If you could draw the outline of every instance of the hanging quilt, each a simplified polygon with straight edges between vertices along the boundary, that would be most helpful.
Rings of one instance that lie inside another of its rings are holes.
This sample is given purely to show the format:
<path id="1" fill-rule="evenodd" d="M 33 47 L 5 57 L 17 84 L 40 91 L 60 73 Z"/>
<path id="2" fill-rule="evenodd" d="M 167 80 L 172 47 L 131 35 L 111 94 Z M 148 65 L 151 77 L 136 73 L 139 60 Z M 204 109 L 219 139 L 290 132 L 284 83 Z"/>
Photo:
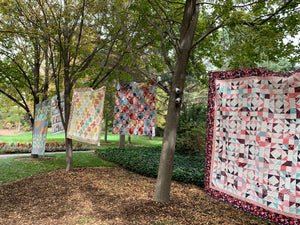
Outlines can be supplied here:
<path id="1" fill-rule="evenodd" d="M 72 99 L 72 104 L 69 122 L 68 125 L 67 137 L 76 140 L 93 144 L 100 144 L 100 138 L 102 126 L 103 112 L 104 103 L 105 95 L 105 86 L 97 90 L 94 90 L 90 88 L 76 89 L 74 91 Z"/>
<path id="2" fill-rule="evenodd" d="M 51 134 L 53 135 L 58 134 L 64 132 L 64 129 L 61 118 L 60 113 L 58 102 L 58 98 L 59 97 L 55 96 L 51 99 L 51 117 L 52 127 Z M 60 93 L 61 107 L 63 117 L 64 115 L 64 92 Z"/>
<path id="3" fill-rule="evenodd" d="M 32 154 L 44 154 L 45 150 L 45 144 L 46 140 L 48 123 L 50 108 L 50 100 L 47 100 L 43 102 L 36 105 L 35 110 L 34 128 L 33 133 L 33 141 Z"/>
<path id="4" fill-rule="evenodd" d="M 206 170 L 205 184 L 207 193 L 212 196 L 229 204 L 267 220 L 281 224 L 300 224 L 300 97 L 300 69 L 291 74 L 277 74 L 260 68 L 223 72 L 210 73 L 207 135 Z"/>
<path id="5" fill-rule="evenodd" d="M 131 82 L 128 89 L 122 87 L 117 90 L 115 98 L 114 118 L 113 127 L 113 134 L 128 135 L 150 135 L 155 136 L 155 94 L 156 88 L 153 81 L 149 85 L 142 83 Z"/>

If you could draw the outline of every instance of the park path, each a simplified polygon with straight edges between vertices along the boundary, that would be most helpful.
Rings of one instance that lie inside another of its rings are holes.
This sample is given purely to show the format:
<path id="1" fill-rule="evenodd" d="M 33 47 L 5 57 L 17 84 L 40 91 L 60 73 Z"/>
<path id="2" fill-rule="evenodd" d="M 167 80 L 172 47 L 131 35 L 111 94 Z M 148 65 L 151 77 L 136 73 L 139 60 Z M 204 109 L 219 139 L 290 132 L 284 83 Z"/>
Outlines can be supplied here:
<path id="1" fill-rule="evenodd" d="M 21 153 L 19 154 L 0 154 L 0 159 L 3 158 L 9 157 L 20 156 L 29 156 L 32 154 L 28 153 Z M 65 154 L 65 152 L 46 152 L 45 155 L 54 154 Z M 91 153 L 95 151 L 93 150 L 90 150 L 86 151 L 73 151 L 73 153 L 82 152 L 91 152 Z M 41 157 L 43 157 L 42 155 Z"/>

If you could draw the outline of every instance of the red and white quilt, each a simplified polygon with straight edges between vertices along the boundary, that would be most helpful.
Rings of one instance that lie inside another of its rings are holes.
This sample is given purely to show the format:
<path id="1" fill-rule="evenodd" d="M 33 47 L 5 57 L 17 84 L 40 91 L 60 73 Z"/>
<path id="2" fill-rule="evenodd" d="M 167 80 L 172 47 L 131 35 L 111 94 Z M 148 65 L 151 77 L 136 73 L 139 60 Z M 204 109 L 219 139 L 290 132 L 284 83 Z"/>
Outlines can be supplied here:
<path id="1" fill-rule="evenodd" d="M 206 191 L 216 198 L 270 221 L 282 224 L 300 224 L 300 218 L 300 88 L 300 71 L 284 75 L 273 73 L 263 69 L 248 69 L 232 71 L 211 73 L 209 93 L 206 168 Z"/>

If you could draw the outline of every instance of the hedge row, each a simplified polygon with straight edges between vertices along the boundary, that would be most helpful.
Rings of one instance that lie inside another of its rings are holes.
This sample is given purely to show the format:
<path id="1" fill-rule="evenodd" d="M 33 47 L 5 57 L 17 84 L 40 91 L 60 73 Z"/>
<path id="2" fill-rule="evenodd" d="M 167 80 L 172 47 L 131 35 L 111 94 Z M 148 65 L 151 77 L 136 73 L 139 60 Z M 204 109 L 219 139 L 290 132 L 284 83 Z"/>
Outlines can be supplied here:
<path id="1" fill-rule="evenodd" d="M 161 150 L 161 147 L 126 147 L 126 149 L 111 148 L 101 149 L 96 150 L 96 153 L 100 156 L 104 158 L 119 164 L 123 167 L 130 170 L 138 173 L 144 175 L 152 177 L 157 177 L 159 163 Z M 204 187 L 205 161 L 205 155 L 184 155 L 175 153 L 173 167 L 173 172 L 172 179 L 174 180 L 197 185 L 203 187 Z"/>

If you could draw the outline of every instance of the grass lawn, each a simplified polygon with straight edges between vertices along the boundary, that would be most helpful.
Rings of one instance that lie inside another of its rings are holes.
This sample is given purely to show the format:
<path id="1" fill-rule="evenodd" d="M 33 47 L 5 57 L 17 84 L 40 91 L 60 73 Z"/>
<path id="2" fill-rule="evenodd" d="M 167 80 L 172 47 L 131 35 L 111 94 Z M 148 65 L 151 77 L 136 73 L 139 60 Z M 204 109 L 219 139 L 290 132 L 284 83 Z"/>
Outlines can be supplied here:
<path id="1" fill-rule="evenodd" d="M 27 177 L 32 175 L 54 170 L 58 169 L 62 169 L 66 168 L 65 154 L 61 153 L 55 154 L 45 154 L 45 156 L 52 157 L 56 158 L 54 160 L 36 161 L 16 161 L 15 158 L 23 158 L 21 157 L 9 157 L 0 159 L 0 185 L 6 183 L 10 182 Z M 116 165 L 110 162 L 108 162 L 96 157 L 90 153 L 85 153 L 73 152 L 73 167 L 99 167 L 103 166 L 110 167 L 115 167 Z"/>
<path id="2" fill-rule="evenodd" d="M 32 141 L 32 132 L 26 132 L 20 134 L 5 136 L 0 136 L 0 144 L 1 142 L 10 143 L 31 143 Z M 149 137 L 143 136 L 131 136 L 131 144 L 134 145 L 155 146 L 161 146 L 162 144 L 162 138 L 160 137 L 156 137 L 152 140 L 149 140 Z M 109 146 L 111 147 L 118 146 L 119 139 L 119 135 L 117 135 L 109 134 L 107 140 L 108 138 L 108 144 L 104 143 L 104 134 L 102 134 L 101 137 L 101 146 L 105 146 L 103 147 Z M 51 135 L 51 132 L 48 132 L 46 141 L 51 143 L 52 142 L 57 142 L 61 143 L 65 141 L 65 134 L 63 133 L 55 135 Z M 126 142 L 127 144 L 127 140 L 128 136 L 126 136 Z M 72 141 L 75 143 L 78 141 Z"/>
<path id="3" fill-rule="evenodd" d="M 49 156 L 57 158 L 55 160 L 37 161 L 16 161 L 15 158 L 21 158 L 19 157 L 0 158 L 0 185 L 6 183 L 14 181 L 28 176 L 58 169 L 62 169 L 66 168 L 65 154 L 57 154 L 45 154 L 45 156 Z M 111 166 L 116 166 L 112 163 L 106 162 L 96 157 L 89 153 L 85 153 L 73 152 L 73 163 L 74 167 L 88 167 Z M 32 132 L 26 132 L 24 133 L 7 136 L 0 136 L 0 142 L 13 143 L 32 143 Z M 152 140 L 149 140 L 149 137 L 139 136 L 131 136 L 131 145 L 157 146 L 161 146 L 162 142 L 162 138 L 156 137 Z M 108 143 L 104 143 L 104 135 L 101 136 L 101 144 L 100 148 L 117 147 L 119 140 L 119 135 L 108 134 Z M 61 143 L 64 142 L 65 137 L 64 133 L 59 134 L 55 135 L 51 135 L 51 132 L 48 132 L 47 137 L 47 142 L 57 142 Z M 98 149 L 99 147 L 95 145 L 91 145 L 90 148 L 93 149 Z M 127 142 L 127 137 L 126 138 L 126 144 Z"/>

